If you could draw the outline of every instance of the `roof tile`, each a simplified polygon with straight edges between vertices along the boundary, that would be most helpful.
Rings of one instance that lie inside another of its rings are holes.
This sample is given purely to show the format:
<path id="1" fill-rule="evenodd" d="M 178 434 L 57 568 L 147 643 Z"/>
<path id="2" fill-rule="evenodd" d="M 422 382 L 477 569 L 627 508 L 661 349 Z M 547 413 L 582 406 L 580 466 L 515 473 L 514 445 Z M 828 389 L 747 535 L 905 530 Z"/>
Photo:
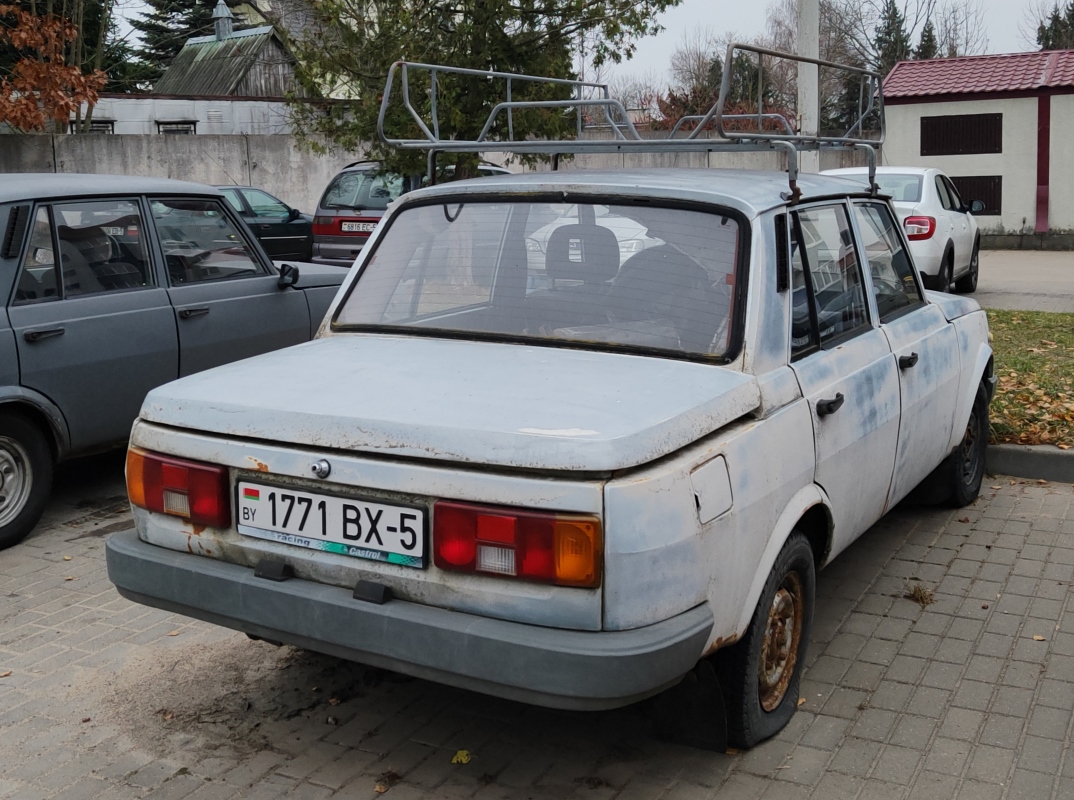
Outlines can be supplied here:
<path id="1" fill-rule="evenodd" d="M 904 61 L 895 65 L 884 81 L 883 90 L 885 98 L 1018 91 L 1074 85 L 1074 50 L 1063 50 L 961 57 L 956 58 Z"/>

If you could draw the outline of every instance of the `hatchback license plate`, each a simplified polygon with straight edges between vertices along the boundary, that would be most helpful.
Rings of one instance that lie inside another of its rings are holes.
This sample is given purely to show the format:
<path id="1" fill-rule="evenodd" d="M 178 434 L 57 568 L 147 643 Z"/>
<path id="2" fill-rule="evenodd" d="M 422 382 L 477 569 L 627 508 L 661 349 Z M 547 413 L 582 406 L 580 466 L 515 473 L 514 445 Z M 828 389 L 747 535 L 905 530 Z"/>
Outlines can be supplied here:
<path id="1" fill-rule="evenodd" d="M 238 530 L 240 534 L 312 549 L 418 568 L 425 568 L 426 510 L 419 507 L 392 505 L 356 498 L 317 494 L 239 481 L 238 490 Z"/>
<path id="2" fill-rule="evenodd" d="M 369 233 L 373 232 L 376 226 L 376 223 L 370 222 L 347 222 L 345 221 L 341 223 L 341 231 L 346 232 Z"/>

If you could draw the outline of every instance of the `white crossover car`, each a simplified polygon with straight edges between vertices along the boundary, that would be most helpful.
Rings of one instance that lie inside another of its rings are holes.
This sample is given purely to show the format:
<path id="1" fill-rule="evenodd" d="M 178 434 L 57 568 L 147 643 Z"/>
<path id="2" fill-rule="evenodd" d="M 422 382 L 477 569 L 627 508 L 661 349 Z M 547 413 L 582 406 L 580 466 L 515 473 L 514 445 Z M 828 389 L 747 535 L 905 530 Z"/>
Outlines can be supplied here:
<path id="1" fill-rule="evenodd" d="M 507 698 L 560 708 L 609 709 L 702 680 L 718 681 L 730 743 L 747 747 L 781 730 L 796 709 L 814 605 L 816 573 L 920 484 L 937 498 L 962 506 L 977 497 L 983 474 L 993 371 L 986 316 L 973 300 L 923 291 L 893 207 L 844 177 L 802 175 L 792 198 L 782 173 L 706 170 L 528 173 L 417 189 L 390 206 L 312 342 L 187 377 L 149 392 L 132 433 L 126 472 L 136 528 L 107 542 L 108 575 L 126 598 L 281 642 Z M 647 245 L 624 259 L 617 228 L 628 224 Z M 552 226 L 566 203 L 576 205 L 576 221 Z M 544 230 L 541 265 L 527 243 Z M 538 265 L 547 280 L 529 281 Z"/>
<path id="2" fill-rule="evenodd" d="M 947 174 L 936 168 L 880 167 L 876 171 L 876 180 L 881 193 L 889 196 L 903 226 L 913 260 L 928 288 L 947 291 L 953 286 L 960 293 L 974 293 L 978 283 L 980 237 L 974 213 L 985 210 L 980 200 L 963 200 Z M 867 180 L 867 167 L 829 170 L 823 174 L 841 175 Z"/>

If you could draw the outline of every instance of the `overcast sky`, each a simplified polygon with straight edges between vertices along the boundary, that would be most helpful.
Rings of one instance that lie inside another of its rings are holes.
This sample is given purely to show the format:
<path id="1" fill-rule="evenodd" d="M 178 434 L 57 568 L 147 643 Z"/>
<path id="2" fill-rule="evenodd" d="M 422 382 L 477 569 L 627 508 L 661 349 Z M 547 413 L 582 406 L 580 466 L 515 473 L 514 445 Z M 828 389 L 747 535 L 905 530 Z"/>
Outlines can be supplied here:
<path id="1" fill-rule="evenodd" d="M 719 36 L 726 31 L 735 32 L 741 39 L 748 39 L 765 32 L 768 0 L 682 0 L 680 5 L 660 15 L 659 20 L 666 30 L 658 36 L 640 40 L 634 58 L 616 69 L 616 74 L 644 74 L 652 71 L 662 77 L 666 76 L 670 56 L 680 43 L 684 34 L 698 27 L 710 29 Z M 978 0 L 985 14 L 989 53 L 1017 52 L 1031 49 L 1022 36 L 1020 29 L 1026 27 L 1024 22 L 1028 8 L 1037 6 L 1036 0 Z"/>

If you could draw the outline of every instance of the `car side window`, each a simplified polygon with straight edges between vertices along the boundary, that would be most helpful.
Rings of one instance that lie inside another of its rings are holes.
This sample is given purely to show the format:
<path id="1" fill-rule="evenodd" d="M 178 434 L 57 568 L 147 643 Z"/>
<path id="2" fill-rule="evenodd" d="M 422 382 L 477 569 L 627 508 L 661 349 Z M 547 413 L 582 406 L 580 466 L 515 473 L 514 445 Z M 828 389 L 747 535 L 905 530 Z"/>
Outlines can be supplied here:
<path id="1" fill-rule="evenodd" d="M 289 208 L 279 200 L 260 190 L 242 189 L 242 193 L 249 204 L 255 216 L 276 218 L 289 216 Z"/>
<path id="2" fill-rule="evenodd" d="M 802 260 L 801 271 L 811 328 L 811 338 L 823 348 L 869 327 L 860 267 L 846 210 L 842 205 L 809 208 L 795 213 L 794 227 L 797 244 L 792 261 L 792 276 L 797 269 L 796 260 Z M 805 320 L 800 311 L 794 318 L 799 322 Z"/>
<path id="3" fill-rule="evenodd" d="M 874 296 L 876 300 L 881 324 L 902 314 L 905 310 L 922 305 L 923 300 L 914 276 L 910 260 L 896 229 L 896 224 L 888 207 L 879 203 L 863 203 L 853 205 L 864 251 L 869 264 Z"/>
<path id="4" fill-rule="evenodd" d="M 244 214 L 245 210 L 241 198 L 239 197 L 238 190 L 229 188 L 223 188 L 221 191 L 232 207 L 240 214 Z"/>
<path id="5" fill-rule="evenodd" d="M 952 208 L 956 210 L 962 210 L 963 204 L 961 198 L 953 184 L 947 176 L 941 176 L 944 184 L 947 190 L 952 203 Z"/>
<path id="6" fill-rule="evenodd" d="M 146 251 L 144 225 L 138 204 L 131 200 L 105 200 L 55 204 L 38 210 L 31 241 L 16 293 L 16 304 L 58 297 L 68 298 L 84 295 L 144 288 L 154 285 Z M 55 252 L 59 254 L 59 280 L 57 279 Z M 62 294 L 56 291 L 58 282 L 62 284 Z"/>
<path id="7" fill-rule="evenodd" d="M 953 210 L 955 207 L 945 184 L 940 175 L 935 176 L 935 187 L 940 200 L 941 206 L 946 210 Z"/>
<path id="8" fill-rule="evenodd" d="M 164 253 L 170 284 L 176 286 L 212 281 L 260 276 L 268 274 L 259 262 L 255 251 L 227 215 L 221 201 L 207 198 L 154 198 L 151 202 L 152 213 Z"/>

